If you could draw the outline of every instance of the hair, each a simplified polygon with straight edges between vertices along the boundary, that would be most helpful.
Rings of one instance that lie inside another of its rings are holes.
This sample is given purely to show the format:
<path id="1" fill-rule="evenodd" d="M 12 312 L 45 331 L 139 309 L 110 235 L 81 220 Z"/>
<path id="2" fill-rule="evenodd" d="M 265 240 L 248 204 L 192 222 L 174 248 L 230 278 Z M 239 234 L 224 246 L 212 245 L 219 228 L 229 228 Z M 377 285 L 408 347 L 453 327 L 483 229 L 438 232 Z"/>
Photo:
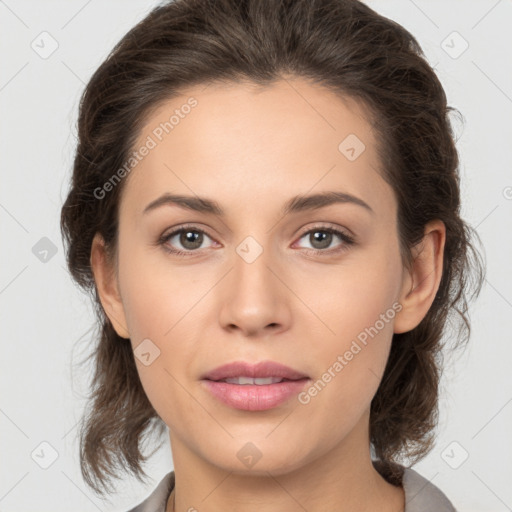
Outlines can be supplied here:
<path id="1" fill-rule="evenodd" d="M 110 254 L 116 254 L 119 206 L 124 179 L 100 200 L 95 193 L 127 161 L 147 116 L 163 103 L 195 84 L 248 82 L 265 87 L 287 76 L 305 78 L 340 95 L 358 100 L 376 131 L 382 177 L 393 187 L 398 206 L 397 227 L 403 264 L 408 268 L 412 261 L 412 247 L 422 240 L 426 223 L 439 218 L 447 226 L 441 282 L 431 308 L 417 327 L 406 333 L 394 334 L 383 378 L 370 406 L 370 441 L 375 462 L 389 468 L 405 458 L 415 463 L 431 450 L 438 418 L 439 385 L 448 319 L 459 320 L 454 347 L 466 344 L 471 330 L 467 313 L 469 300 L 479 294 L 484 276 L 483 260 L 470 239 L 476 232 L 460 217 L 459 161 L 449 116 L 455 109 L 448 106 L 444 89 L 415 38 L 406 29 L 356 0 L 175 0 L 160 4 L 122 38 L 90 79 L 80 99 L 77 143 L 70 190 L 61 210 L 61 227 L 69 270 L 77 283 L 93 297 L 100 333 L 90 355 L 95 365 L 88 405 L 80 427 L 80 465 L 85 482 L 98 494 L 103 495 L 113 477 L 118 478 L 119 470 L 129 471 L 143 482 L 145 457 L 141 445 L 150 433 L 165 431 L 165 425 L 149 401 L 140 382 L 131 345 L 118 336 L 101 306 L 90 263 L 91 243 L 96 232 L 102 235 Z"/>

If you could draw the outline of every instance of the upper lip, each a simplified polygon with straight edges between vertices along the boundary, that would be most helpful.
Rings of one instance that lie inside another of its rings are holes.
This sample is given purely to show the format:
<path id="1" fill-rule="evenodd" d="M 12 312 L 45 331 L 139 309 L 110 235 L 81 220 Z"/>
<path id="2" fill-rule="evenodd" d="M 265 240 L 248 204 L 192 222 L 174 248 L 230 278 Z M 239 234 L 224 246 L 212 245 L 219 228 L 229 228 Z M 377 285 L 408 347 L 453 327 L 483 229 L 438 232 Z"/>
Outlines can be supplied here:
<path id="1" fill-rule="evenodd" d="M 217 381 L 223 379 L 244 376 L 255 378 L 275 377 L 292 380 L 308 378 L 306 375 L 285 365 L 272 361 L 262 361 L 255 364 L 242 361 L 237 361 L 222 365 L 208 372 L 202 376 L 202 379 Z"/>

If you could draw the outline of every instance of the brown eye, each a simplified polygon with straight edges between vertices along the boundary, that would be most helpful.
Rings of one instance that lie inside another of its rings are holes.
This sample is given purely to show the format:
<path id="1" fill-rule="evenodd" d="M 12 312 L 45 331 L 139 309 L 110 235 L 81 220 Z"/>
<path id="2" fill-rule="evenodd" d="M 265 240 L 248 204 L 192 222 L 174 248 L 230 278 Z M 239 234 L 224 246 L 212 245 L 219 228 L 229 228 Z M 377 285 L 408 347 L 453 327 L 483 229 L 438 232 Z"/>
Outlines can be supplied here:
<path id="1" fill-rule="evenodd" d="M 309 241 L 313 244 L 313 248 L 318 249 L 324 249 L 328 248 L 331 244 L 333 237 L 333 233 L 322 230 L 316 230 L 309 233 Z"/>
<path id="2" fill-rule="evenodd" d="M 203 230 L 191 227 L 182 227 L 162 236 L 159 240 L 159 242 L 168 252 L 180 255 L 186 255 L 189 253 L 197 252 L 204 247 L 202 247 L 206 239 L 211 239 Z"/>
<path id="3" fill-rule="evenodd" d="M 189 250 L 198 249 L 202 245 L 203 239 L 203 233 L 196 231 L 186 230 L 182 230 L 179 235 L 179 242 L 184 248 Z"/>
<path id="4" fill-rule="evenodd" d="M 306 232 L 301 236 L 301 240 L 307 237 L 307 240 L 311 247 L 303 247 L 318 252 L 323 252 L 327 253 L 332 251 L 343 250 L 355 243 L 353 237 L 339 230 L 332 228 L 317 227 Z M 342 241 L 336 245 L 338 246 L 331 247 L 336 238 Z"/>

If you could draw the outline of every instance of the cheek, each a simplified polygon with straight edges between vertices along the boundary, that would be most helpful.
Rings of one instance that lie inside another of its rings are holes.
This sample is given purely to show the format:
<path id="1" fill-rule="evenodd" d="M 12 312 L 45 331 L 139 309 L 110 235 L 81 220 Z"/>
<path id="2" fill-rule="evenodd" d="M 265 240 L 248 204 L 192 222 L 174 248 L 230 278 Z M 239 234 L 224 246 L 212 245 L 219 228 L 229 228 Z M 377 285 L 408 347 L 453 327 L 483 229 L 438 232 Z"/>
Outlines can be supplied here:
<path id="1" fill-rule="evenodd" d="M 308 303 L 316 317 L 308 315 L 308 325 L 317 324 L 317 343 L 307 345 L 308 357 L 316 371 L 316 381 L 303 400 L 317 401 L 317 406 L 323 404 L 340 422 L 349 417 L 359 417 L 369 406 L 382 378 L 392 340 L 394 319 L 401 306 L 396 300 L 400 286 L 401 266 L 398 254 L 390 250 L 388 254 L 382 250 L 379 257 L 359 258 L 357 265 L 348 265 L 335 271 L 329 268 L 330 278 L 319 276 L 302 289 L 301 293 L 308 298 Z"/>
<path id="2" fill-rule="evenodd" d="M 377 329 L 388 335 L 392 330 L 392 323 L 397 310 L 393 308 L 399 295 L 401 283 L 401 264 L 397 252 L 390 249 L 377 252 L 367 251 L 363 254 L 354 255 L 353 259 L 341 265 L 320 267 L 312 273 L 310 269 L 304 271 L 301 278 L 296 277 L 293 285 L 299 297 L 303 297 L 311 313 L 298 320 L 298 322 L 307 322 L 310 326 L 319 325 L 315 328 L 322 339 L 329 340 L 328 344 L 338 348 L 349 340 L 356 338 L 359 334 L 377 323 Z M 384 325 L 380 315 L 385 315 Z"/>
<path id="3" fill-rule="evenodd" d="M 172 422 L 172 418 L 186 414 L 191 405 L 190 398 L 179 383 L 184 383 L 189 361 L 194 359 L 196 351 L 193 326 L 200 308 L 196 307 L 205 292 L 197 281 L 197 272 L 183 267 L 178 269 L 167 264 L 165 258 L 160 255 L 156 258 L 156 249 L 151 255 L 128 241 L 122 247 L 120 238 L 120 245 L 123 249 L 119 259 L 119 277 L 125 315 L 138 373 L 145 392 L 152 405 L 166 423 Z"/>
<path id="4" fill-rule="evenodd" d="M 131 240 L 125 240 L 124 249 L 120 254 L 119 263 L 119 277 L 124 310 L 128 329 L 135 344 L 146 338 L 158 340 L 162 343 L 171 336 L 181 321 L 199 300 L 204 292 L 195 278 L 193 269 L 184 267 L 178 268 L 168 263 L 161 248 L 152 248 L 144 247 L 142 243 L 136 244 Z M 122 239 L 120 239 L 120 249 L 122 246 Z"/>

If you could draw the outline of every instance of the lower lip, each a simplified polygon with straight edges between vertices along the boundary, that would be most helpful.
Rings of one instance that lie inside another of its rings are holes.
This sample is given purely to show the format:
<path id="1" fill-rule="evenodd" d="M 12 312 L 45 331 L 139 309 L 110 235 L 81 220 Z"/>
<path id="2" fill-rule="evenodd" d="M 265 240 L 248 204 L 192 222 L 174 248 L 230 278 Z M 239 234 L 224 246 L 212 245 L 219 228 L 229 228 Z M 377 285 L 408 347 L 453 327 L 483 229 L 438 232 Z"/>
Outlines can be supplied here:
<path id="1" fill-rule="evenodd" d="M 252 411 L 258 411 L 271 409 L 280 405 L 299 393 L 305 386 L 309 379 L 305 378 L 300 380 L 288 381 L 266 385 L 241 385 L 209 380 L 203 380 L 208 389 L 214 396 L 227 405 L 237 409 Z"/>

